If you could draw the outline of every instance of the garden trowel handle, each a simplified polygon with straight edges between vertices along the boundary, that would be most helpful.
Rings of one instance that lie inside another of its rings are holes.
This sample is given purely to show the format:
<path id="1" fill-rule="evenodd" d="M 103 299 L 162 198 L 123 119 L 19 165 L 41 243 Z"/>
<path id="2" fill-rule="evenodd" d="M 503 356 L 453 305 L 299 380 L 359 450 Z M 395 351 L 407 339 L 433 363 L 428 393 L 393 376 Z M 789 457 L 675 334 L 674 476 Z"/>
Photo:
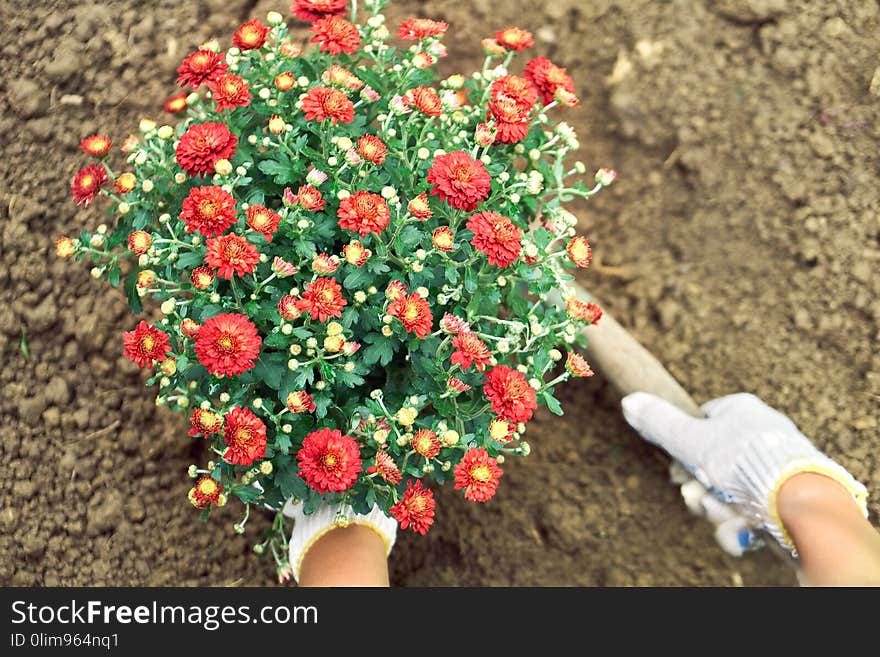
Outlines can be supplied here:
<path id="1" fill-rule="evenodd" d="M 668 401 L 689 414 L 701 418 L 705 416 L 691 397 L 656 358 L 603 309 L 603 316 L 599 322 L 586 328 L 584 332 L 588 340 L 587 352 L 591 364 L 623 395 L 638 391 L 648 392 Z M 586 302 L 596 302 L 592 295 L 575 282 L 573 287 L 579 300 Z"/>

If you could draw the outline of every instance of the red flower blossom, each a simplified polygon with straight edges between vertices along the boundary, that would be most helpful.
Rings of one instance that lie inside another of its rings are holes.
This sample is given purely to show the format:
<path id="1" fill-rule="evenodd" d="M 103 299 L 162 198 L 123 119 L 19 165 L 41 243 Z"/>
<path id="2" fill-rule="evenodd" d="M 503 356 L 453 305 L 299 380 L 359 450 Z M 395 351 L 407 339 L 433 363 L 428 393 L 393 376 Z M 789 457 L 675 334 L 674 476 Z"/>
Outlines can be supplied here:
<path id="1" fill-rule="evenodd" d="M 213 122 L 192 125 L 181 136 L 175 151 L 176 159 L 181 168 L 191 176 L 202 176 L 214 174 L 214 166 L 217 161 L 222 159 L 231 160 L 237 149 L 237 138 L 225 124 Z"/>
<path id="2" fill-rule="evenodd" d="M 357 90 L 364 86 L 364 82 L 349 70 L 334 63 L 322 74 L 321 79 L 324 84 L 331 84 L 339 86 L 349 90 Z"/>
<path id="3" fill-rule="evenodd" d="M 566 309 L 567 313 L 572 319 L 584 321 L 588 324 L 597 324 L 602 315 L 602 311 L 600 307 L 593 303 L 586 303 L 572 297 L 566 302 Z"/>
<path id="4" fill-rule="evenodd" d="M 310 487 L 320 493 L 345 491 L 354 484 L 360 472 L 362 463 L 357 442 L 349 436 L 343 434 L 338 430 L 323 428 L 308 434 L 297 454 L 300 470 L 300 475 Z"/>
<path id="5" fill-rule="evenodd" d="M 334 273 L 339 268 L 339 261 L 325 252 L 320 254 L 316 254 L 312 261 L 311 265 L 313 272 L 323 275 Z"/>
<path id="6" fill-rule="evenodd" d="M 565 366 L 567 371 L 571 373 L 575 377 L 592 377 L 595 373 L 591 368 L 589 364 L 581 355 L 571 351 L 568 355 Z"/>
<path id="7" fill-rule="evenodd" d="M 123 172 L 114 180 L 114 189 L 121 194 L 125 194 L 133 190 L 137 184 L 137 178 L 132 172 Z"/>
<path id="8" fill-rule="evenodd" d="M 214 376 L 236 376 L 254 367 L 255 361 L 258 357 L 262 342 L 255 325 L 243 314 L 223 313 L 206 319 L 195 341 L 194 349 L 200 363 Z"/>
<path id="9" fill-rule="evenodd" d="M 436 457 L 440 451 L 440 442 L 435 431 L 428 429 L 420 429 L 414 434 L 411 445 L 415 452 L 430 460 Z"/>
<path id="10" fill-rule="evenodd" d="M 207 239 L 206 248 L 205 262 L 217 271 L 217 276 L 229 280 L 234 275 L 243 276 L 254 271 L 259 260 L 259 252 L 257 248 L 243 237 L 233 234 L 229 234 Z"/>
<path id="11" fill-rule="evenodd" d="M 104 135 L 97 134 L 82 138 L 80 144 L 80 149 L 87 154 L 96 157 L 100 157 L 108 153 L 112 146 L 110 138 Z"/>
<path id="12" fill-rule="evenodd" d="M 406 92 L 404 99 L 408 104 L 414 106 L 426 115 L 436 117 L 442 113 L 442 103 L 438 94 L 432 89 L 428 87 L 420 86 Z"/>
<path id="13" fill-rule="evenodd" d="M 422 18 L 410 18 L 402 22 L 398 31 L 398 38 L 405 40 L 422 40 L 434 36 L 440 36 L 444 35 L 448 28 L 448 24 L 442 21 L 438 21 Z"/>
<path id="14" fill-rule="evenodd" d="M 415 218 L 421 221 L 425 221 L 433 216 L 426 193 L 424 191 L 408 202 L 407 208 L 408 212 Z"/>
<path id="15" fill-rule="evenodd" d="M 316 405 L 314 404 L 312 395 L 302 390 L 290 392 L 286 398 L 286 407 L 291 413 L 300 414 L 316 410 Z"/>
<path id="16" fill-rule="evenodd" d="M 333 56 L 341 54 L 352 54 L 357 50 L 360 44 L 359 34 L 356 26 L 347 20 L 337 15 L 329 15 L 314 22 L 309 30 L 316 35 L 309 41 L 313 43 L 319 43 L 321 52 L 328 52 Z"/>
<path id="17" fill-rule="evenodd" d="M 152 238 L 149 234 L 142 230 L 138 230 L 129 234 L 128 239 L 128 247 L 131 252 L 137 255 L 144 255 L 152 244 Z"/>
<path id="18" fill-rule="evenodd" d="M 406 529 L 411 527 L 414 532 L 424 535 L 434 522 L 435 501 L 431 490 L 423 487 L 420 480 L 414 482 L 410 479 L 407 483 L 407 488 L 401 500 L 390 509 L 391 514 L 398 520 L 401 529 Z"/>
<path id="19" fill-rule="evenodd" d="M 439 195 L 440 199 L 447 202 L 453 208 L 472 211 L 489 196 L 491 181 L 489 174 L 482 162 L 471 158 L 466 152 L 460 150 L 436 156 L 426 180 L 434 186 L 430 194 Z"/>
<path id="20" fill-rule="evenodd" d="M 494 37 L 495 41 L 506 49 L 514 51 L 520 51 L 534 45 L 534 41 L 532 35 L 529 31 L 516 27 L 509 27 L 497 32 Z"/>
<path id="21" fill-rule="evenodd" d="M 351 123 L 354 119 L 354 106 L 345 93 L 337 89 L 330 87 L 319 86 L 310 88 L 302 102 L 302 108 L 305 113 L 306 120 L 312 120 L 323 121 L 329 117 L 335 125 L 339 120 L 343 123 Z"/>
<path id="22" fill-rule="evenodd" d="M 484 393 L 496 415 L 515 423 L 528 421 L 537 407 L 536 392 L 528 383 L 523 375 L 515 369 L 499 364 L 487 372 Z"/>
<path id="23" fill-rule="evenodd" d="M 190 489 L 188 497 L 192 505 L 199 509 L 203 509 L 207 508 L 209 504 L 217 505 L 220 498 L 224 490 L 223 486 L 209 475 L 202 475 L 196 482 L 193 488 Z"/>
<path id="24" fill-rule="evenodd" d="M 203 290 L 208 288 L 214 281 L 215 277 L 213 272 L 209 266 L 200 266 L 193 269 L 190 276 L 191 283 L 198 289 Z"/>
<path id="25" fill-rule="evenodd" d="M 221 430 L 223 423 L 223 419 L 219 414 L 207 409 L 198 408 L 194 408 L 190 415 L 190 419 L 191 427 L 188 433 L 189 436 L 197 436 L 201 435 L 206 437 Z"/>
<path id="26" fill-rule="evenodd" d="M 447 386 L 449 389 L 458 393 L 465 392 L 471 389 L 470 385 L 465 383 L 459 379 L 455 377 L 449 377 L 447 380 Z"/>
<path id="27" fill-rule="evenodd" d="M 399 468 L 391 456 L 386 452 L 381 450 L 376 453 L 375 460 L 375 465 L 368 467 L 366 472 L 371 473 L 378 472 L 383 480 L 393 485 L 397 485 L 401 481 L 402 477 Z"/>
<path id="28" fill-rule="evenodd" d="M 178 218 L 186 222 L 186 232 L 197 232 L 209 237 L 221 234 L 236 222 L 235 199 L 219 186 L 204 186 L 192 188 L 182 204 L 182 210 Z"/>
<path id="29" fill-rule="evenodd" d="M 371 255 L 371 251 L 365 248 L 362 242 L 353 239 L 349 244 L 343 246 L 343 258 L 350 264 L 356 267 L 360 267 L 364 265 Z"/>
<path id="30" fill-rule="evenodd" d="M 227 72 L 228 68 L 225 62 L 223 53 L 216 53 L 207 49 L 200 49 L 188 55 L 177 69 L 178 77 L 178 83 L 179 87 L 189 86 L 196 89 L 206 82 L 215 80 Z"/>
<path id="31" fill-rule="evenodd" d="M 590 264 L 592 257 L 592 252 L 588 240 L 580 235 L 572 239 L 567 246 L 567 252 L 573 263 L 582 268 L 587 268 Z"/>
<path id="32" fill-rule="evenodd" d="M 286 320 L 291 321 L 298 319 L 301 315 L 301 312 L 297 306 L 299 300 L 296 296 L 290 295 L 284 295 L 279 299 L 278 306 L 279 313 L 282 318 Z"/>
<path id="33" fill-rule="evenodd" d="M 388 300 L 394 301 L 404 297 L 408 288 L 401 280 L 393 280 L 386 286 L 385 295 Z"/>
<path id="34" fill-rule="evenodd" d="M 496 459 L 489 456 L 484 448 L 473 448 L 466 453 L 458 464 L 454 466 L 455 490 L 465 489 L 465 499 L 476 502 L 485 502 L 494 496 L 497 490 L 499 480 L 503 473 L 502 469 L 498 467 Z"/>
<path id="35" fill-rule="evenodd" d="M 278 226 L 281 219 L 281 216 L 262 205 L 250 205 L 246 212 L 247 224 L 249 228 L 264 235 L 267 241 L 271 242 L 273 238 L 273 234 L 278 230 Z"/>
<path id="36" fill-rule="evenodd" d="M 524 74 L 537 88 L 543 97 L 543 103 L 546 105 L 553 101 L 556 90 L 560 88 L 574 94 L 574 83 L 571 77 L 566 73 L 566 69 L 557 66 L 544 56 L 540 56 L 529 61 L 525 67 Z"/>
<path id="37" fill-rule="evenodd" d="M 461 366 L 462 370 L 466 370 L 473 364 L 478 371 L 481 373 L 490 362 L 491 355 L 486 345 L 476 334 L 469 332 L 465 332 L 455 336 L 452 340 L 452 346 L 455 350 L 450 358 L 450 362 Z"/>
<path id="38" fill-rule="evenodd" d="M 71 184 L 71 189 L 74 200 L 76 204 L 86 207 L 92 202 L 99 192 L 101 187 L 110 181 L 106 170 L 103 165 L 88 165 L 77 172 Z"/>
<path id="39" fill-rule="evenodd" d="M 201 325 L 191 318 L 184 318 L 180 324 L 181 333 L 186 337 L 194 340 L 198 335 Z"/>
<path id="40" fill-rule="evenodd" d="M 510 75 L 505 75 L 492 82 L 490 89 L 492 100 L 497 102 L 502 99 L 512 99 L 527 112 L 531 110 L 537 100 L 538 95 L 538 91 L 531 81 L 522 77 Z"/>
<path id="41" fill-rule="evenodd" d="M 301 299 L 297 300 L 297 307 L 300 311 L 308 312 L 313 320 L 325 322 L 330 318 L 336 318 L 341 317 L 343 307 L 347 305 L 347 301 L 343 298 L 341 286 L 336 282 L 335 278 L 319 278 L 307 285 Z"/>
<path id="42" fill-rule="evenodd" d="M 465 320 L 447 312 L 446 312 L 440 321 L 440 328 L 446 333 L 452 335 L 456 335 L 470 332 L 470 326 Z"/>
<path id="43" fill-rule="evenodd" d="M 178 114 L 184 111 L 188 105 L 186 99 L 188 94 L 186 92 L 182 92 L 167 99 L 163 105 L 163 111 L 170 114 Z"/>
<path id="44" fill-rule="evenodd" d="M 496 140 L 498 142 L 511 144 L 520 141 L 526 137 L 529 131 L 529 113 L 517 101 L 509 97 L 504 97 L 497 100 L 489 101 L 488 106 L 491 113 L 495 120 L 494 126 L 497 131 Z"/>
<path id="45" fill-rule="evenodd" d="M 258 18 L 254 18 L 240 26 L 233 36 L 233 45 L 244 51 L 262 48 L 265 43 L 269 28 L 263 24 Z"/>
<path id="46" fill-rule="evenodd" d="M 302 20 L 311 22 L 320 19 L 329 15 L 339 15 L 345 13 L 347 5 L 346 0 L 295 0 L 290 8 L 292 13 Z"/>
<path id="47" fill-rule="evenodd" d="M 357 147 L 358 153 L 365 159 L 377 165 L 381 165 L 385 160 L 387 153 L 387 148 L 383 142 L 376 135 L 364 135 L 358 140 Z"/>
<path id="48" fill-rule="evenodd" d="M 227 448 L 223 456 L 226 461 L 232 464 L 247 466 L 252 465 L 255 461 L 264 457 L 266 453 L 266 425 L 250 409 L 234 406 L 224 417 L 224 438 Z"/>
<path id="49" fill-rule="evenodd" d="M 171 351 L 170 344 L 170 335 L 142 320 L 133 331 L 123 332 L 124 354 L 141 368 L 152 365 L 154 361 L 162 360 Z"/>
<path id="50" fill-rule="evenodd" d="M 471 243 L 476 249 L 488 256 L 489 263 L 502 267 L 507 267 L 517 260 L 521 251 L 520 241 L 523 236 L 523 231 L 513 223 L 510 219 L 492 211 L 487 211 L 473 214 L 467 221 L 467 228 L 474 233 Z"/>
<path id="51" fill-rule="evenodd" d="M 325 207 L 326 203 L 322 196 L 321 191 L 311 185 L 300 186 L 296 196 L 296 202 L 305 209 L 311 211 L 319 211 Z"/>
<path id="52" fill-rule="evenodd" d="M 337 211 L 338 223 L 341 229 L 357 232 L 362 238 L 371 232 L 380 234 L 388 224 L 390 220 L 390 211 L 384 199 L 379 195 L 364 191 L 359 191 L 354 194 L 342 200 Z"/>
<path id="53" fill-rule="evenodd" d="M 425 338 L 431 331 L 433 319 L 428 301 L 424 299 L 416 292 L 408 296 L 400 295 L 388 307 L 388 314 L 399 319 L 402 323 L 407 333 L 414 333 L 420 338 Z"/>
<path id="54" fill-rule="evenodd" d="M 63 258 L 68 258 L 74 255 L 77 249 L 77 243 L 71 238 L 67 236 L 62 236 L 55 241 L 55 251 L 57 256 Z"/>
<path id="55" fill-rule="evenodd" d="M 452 251 L 454 247 L 454 234 L 450 227 L 446 226 L 442 226 L 435 229 L 432 233 L 432 244 L 439 250 L 447 252 Z"/>
<path id="56" fill-rule="evenodd" d="M 216 110 L 221 111 L 227 109 L 234 109 L 235 107 L 248 105 L 251 99 L 251 95 L 248 89 L 248 83 L 240 77 L 231 73 L 224 73 L 224 74 L 207 83 L 217 104 Z"/>

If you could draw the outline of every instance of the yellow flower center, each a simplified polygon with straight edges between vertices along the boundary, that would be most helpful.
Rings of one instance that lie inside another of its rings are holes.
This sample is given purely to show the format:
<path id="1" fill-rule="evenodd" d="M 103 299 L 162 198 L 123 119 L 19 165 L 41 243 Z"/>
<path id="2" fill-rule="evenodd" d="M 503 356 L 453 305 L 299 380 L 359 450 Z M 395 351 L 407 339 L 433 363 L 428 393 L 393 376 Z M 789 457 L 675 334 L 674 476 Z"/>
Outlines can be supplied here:
<path id="1" fill-rule="evenodd" d="M 470 470 L 470 476 L 475 482 L 486 483 L 491 480 L 491 472 L 488 466 L 484 464 L 481 464 L 474 467 Z"/>
<path id="2" fill-rule="evenodd" d="M 338 457 L 333 453 L 326 453 L 322 458 L 322 464 L 327 468 L 333 468 L 337 465 L 338 461 Z"/>
<path id="3" fill-rule="evenodd" d="M 141 341 L 141 345 L 143 350 L 149 352 L 154 348 L 155 344 L 155 339 L 150 335 L 145 335 Z"/>
<path id="4" fill-rule="evenodd" d="M 230 353 L 234 352 L 236 348 L 236 344 L 235 340 L 231 335 L 227 334 L 223 334 L 218 338 L 217 343 L 219 349 L 225 353 Z"/>

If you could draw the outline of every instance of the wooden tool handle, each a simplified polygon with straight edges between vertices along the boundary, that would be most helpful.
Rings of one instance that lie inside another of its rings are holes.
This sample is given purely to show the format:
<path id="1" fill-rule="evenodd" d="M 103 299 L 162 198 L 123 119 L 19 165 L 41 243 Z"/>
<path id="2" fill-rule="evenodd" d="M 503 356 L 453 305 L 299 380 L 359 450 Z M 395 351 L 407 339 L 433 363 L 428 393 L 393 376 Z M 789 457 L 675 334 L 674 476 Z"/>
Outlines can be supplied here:
<path id="1" fill-rule="evenodd" d="M 689 414 L 701 418 L 705 416 L 692 398 L 655 357 L 603 309 L 603 316 L 597 324 L 587 327 L 584 331 L 588 339 L 587 352 L 591 363 L 623 395 L 638 391 L 648 392 L 668 401 Z M 584 288 L 574 282 L 573 287 L 579 300 L 586 302 L 597 302 Z"/>

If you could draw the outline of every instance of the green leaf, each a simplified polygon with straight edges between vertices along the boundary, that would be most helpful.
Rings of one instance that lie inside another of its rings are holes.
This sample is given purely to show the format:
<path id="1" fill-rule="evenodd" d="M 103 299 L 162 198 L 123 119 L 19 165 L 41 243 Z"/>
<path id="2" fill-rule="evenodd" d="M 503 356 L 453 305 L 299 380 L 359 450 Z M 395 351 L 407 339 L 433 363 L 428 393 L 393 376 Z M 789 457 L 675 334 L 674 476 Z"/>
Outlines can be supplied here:
<path id="1" fill-rule="evenodd" d="M 362 267 L 358 268 L 354 268 L 345 278 L 342 285 L 348 290 L 354 291 L 362 288 L 368 284 L 372 278 L 370 273 Z"/>
<path id="2" fill-rule="evenodd" d="M 557 415 L 562 416 L 564 413 L 561 405 L 559 401 L 548 391 L 543 391 L 543 397 L 548 408 L 551 412 Z"/>
<path id="3" fill-rule="evenodd" d="M 243 487 L 236 488 L 234 492 L 237 497 L 243 502 L 248 503 L 258 503 L 262 494 L 257 488 L 250 486 L 241 486 Z"/>
<path id="4" fill-rule="evenodd" d="M 179 255 L 176 262 L 179 269 L 188 269 L 202 264 L 204 257 L 201 252 L 197 250 L 185 252 Z"/>
<path id="5" fill-rule="evenodd" d="M 280 489 L 283 497 L 287 499 L 292 497 L 298 499 L 304 499 L 308 494 L 308 488 L 304 480 L 297 475 L 297 470 L 290 457 L 286 456 L 276 458 L 274 463 L 275 471 L 275 475 L 274 479 L 275 483 Z"/>
<path id="6" fill-rule="evenodd" d="M 125 278 L 124 281 L 124 289 L 131 309 L 134 314 L 139 314 L 142 310 L 142 303 L 137 291 L 137 279 L 139 271 L 137 267 L 133 267 Z"/>
<path id="7" fill-rule="evenodd" d="M 365 336 L 365 342 L 372 343 L 364 349 L 363 364 L 369 366 L 378 362 L 384 367 L 392 360 L 394 352 L 393 346 L 391 340 L 380 334 L 373 333 Z"/>
<path id="8" fill-rule="evenodd" d="M 277 391 L 281 384 L 281 380 L 285 370 L 283 367 L 267 362 L 263 359 L 259 359 L 256 363 L 253 371 L 256 378 L 263 381 L 266 385 Z"/>

